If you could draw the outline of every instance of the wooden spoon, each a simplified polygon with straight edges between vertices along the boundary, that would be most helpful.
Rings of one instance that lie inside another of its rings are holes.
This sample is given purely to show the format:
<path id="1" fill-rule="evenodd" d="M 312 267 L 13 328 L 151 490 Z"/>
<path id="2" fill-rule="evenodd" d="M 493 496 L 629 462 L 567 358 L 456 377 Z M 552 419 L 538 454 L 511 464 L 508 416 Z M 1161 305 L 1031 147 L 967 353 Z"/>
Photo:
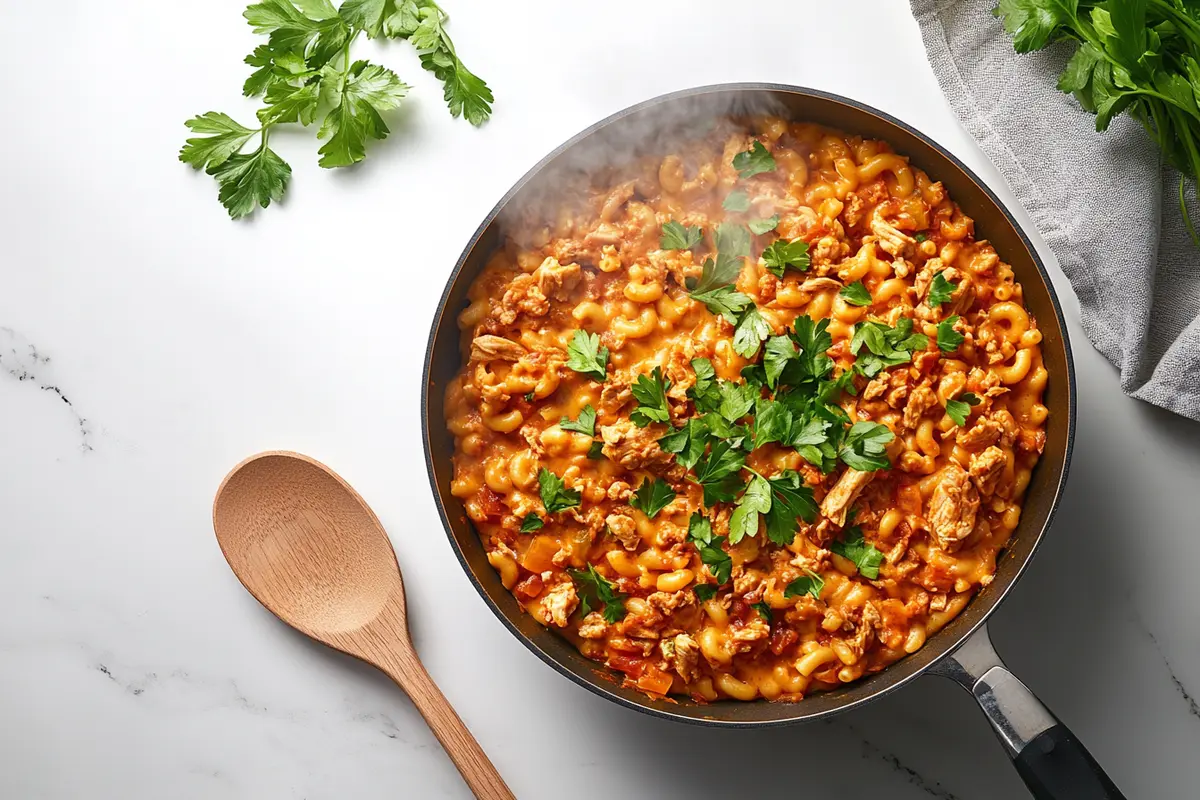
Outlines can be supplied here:
<path id="1" fill-rule="evenodd" d="M 488 800 L 513 800 L 513 795 L 479 745 L 419 661 L 408 630 L 403 585 L 396 557 L 381 523 L 359 494 L 331 469 L 305 455 L 289 452 L 266 452 L 248 458 L 233 469 L 218 489 L 213 508 L 214 527 L 222 552 L 242 584 L 266 608 L 290 626 L 312 638 L 381 669 L 409 695 L 477 798 Z"/>

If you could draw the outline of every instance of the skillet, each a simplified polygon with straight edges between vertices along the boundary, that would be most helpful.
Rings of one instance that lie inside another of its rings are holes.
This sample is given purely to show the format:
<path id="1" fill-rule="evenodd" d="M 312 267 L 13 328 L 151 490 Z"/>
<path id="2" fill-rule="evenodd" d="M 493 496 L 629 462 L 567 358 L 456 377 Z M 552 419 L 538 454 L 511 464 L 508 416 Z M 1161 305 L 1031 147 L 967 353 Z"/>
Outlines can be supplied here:
<path id="1" fill-rule="evenodd" d="M 760 728 L 818 720 L 856 708 L 902 687 L 926 672 L 951 678 L 975 697 L 1034 798 L 1124 799 L 1120 792 L 1075 736 L 1003 664 L 991 644 L 985 623 L 1024 571 L 1049 527 L 1068 472 L 1075 426 L 1075 378 L 1066 327 L 1058 299 L 1039 256 L 1010 213 L 970 169 L 927 136 L 881 111 L 842 97 L 810 89 L 767 83 L 741 83 L 706 86 L 665 95 L 620 111 L 568 140 L 525 174 L 486 217 L 461 254 L 436 309 L 425 358 L 422 391 L 422 440 L 433 494 L 453 551 L 486 604 L 515 636 L 548 665 L 585 688 L 616 703 L 650 715 L 714 727 Z M 1045 450 L 1028 487 L 1021 521 L 1008 548 L 999 559 L 995 579 L 959 615 L 916 652 L 880 672 L 833 691 L 811 695 L 799 703 L 669 701 L 652 698 L 616 682 L 607 668 L 585 658 L 565 639 L 546 629 L 522 610 L 494 571 L 460 501 L 451 495 L 453 440 L 444 423 L 443 391 L 462 366 L 457 315 L 466 305 L 466 291 L 501 241 L 501 226 L 508 215 L 553 202 L 550 190 L 567 174 L 601 168 L 612 161 L 662 149 L 662 142 L 683 127 L 724 116 L 771 113 L 885 141 L 942 184 L 967 215 L 974 218 L 977 238 L 990 240 L 1023 286 L 1026 305 L 1043 332 L 1042 353 L 1050 378 L 1043 401 L 1050 411 Z"/>

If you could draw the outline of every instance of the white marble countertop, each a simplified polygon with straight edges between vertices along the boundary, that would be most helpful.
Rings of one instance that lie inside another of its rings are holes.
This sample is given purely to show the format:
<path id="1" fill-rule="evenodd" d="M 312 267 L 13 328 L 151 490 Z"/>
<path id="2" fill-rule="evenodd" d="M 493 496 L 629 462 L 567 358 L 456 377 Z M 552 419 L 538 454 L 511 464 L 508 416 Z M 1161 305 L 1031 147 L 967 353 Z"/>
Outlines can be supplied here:
<path id="1" fill-rule="evenodd" d="M 0 78 L 7 109 L 0 131 L 0 524 L 0 796 L 11 800 L 249 798 L 463 798 L 468 792 L 409 702 L 379 674 L 303 640 L 264 611 L 234 580 L 211 534 L 210 499 L 223 473 L 246 454 L 269 448 L 295 448 L 325 460 L 361 490 L 388 527 L 405 574 L 414 634 L 427 665 L 520 798 L 701 798 L 772 790 L 796 797 L 997 800 L 1025 795 L 970 697 L 934 677 L 831 723 L 762 732 L 712 731 L 654 720 L 606 703 L 546 668 L 495 621 L 460 570 L 436 517 L 419 451 L 418 382 L 427 327 L 447 273 L 477 222 L 518 176 L 560 141 L 610 112 L 669 90 L 722 81 L 771 80 L 841 92 L 899 116 L 944 143 L 1008 197 L 1003 182 L 956 123 L 936 87 L 906 3 L 599 2 L 446 0 L 460 54 L 496 90 L 496 115 L 482 131 L 448 118 L 435 83 L 407 47 L 361 44 L 415 87 L 387 142 L 371 149 L 366 167 L 337 175 L 318 169 L 311 131 L 272 139 L 296 171 L 287 201 L 246 224 L 231 224 L 216 201 L 214 184 L 175 161 L 187 117 L 212 108 L 248 117 L 254 106 L 238 96 L 253 38 L 237 0 L 184 4 L 131 0 L 94 4 L 72 0 L 49 12 L 40 4 L 3 4 Z M 1042 245 L 1066 304 L 1079 372 L 1079 429 L 1072 475 L 1051 536 L 991 627 L 1012 668 L 1079 734 L 1130 798 L 1195 798 L 1200 782 L 1200 636 L 1196 496 L 1200 486 L 1200 427 L 1123 397 L 1112 368 L 1084 341 L 1069 288 Z"/>

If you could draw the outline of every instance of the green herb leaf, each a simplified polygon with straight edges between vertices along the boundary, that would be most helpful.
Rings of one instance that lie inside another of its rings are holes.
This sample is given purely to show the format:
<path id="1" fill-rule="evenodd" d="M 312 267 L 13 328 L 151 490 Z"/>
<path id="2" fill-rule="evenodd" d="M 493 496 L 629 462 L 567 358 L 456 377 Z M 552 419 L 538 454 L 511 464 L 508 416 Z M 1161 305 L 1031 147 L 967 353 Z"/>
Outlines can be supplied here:
<path id="1" fill-rule="evenodd" d="M 575 585 L 580 599 L 580 613 L 585 616 L 593 610 L 600 610 L 604 619 L 611 624 L 618 622 L 627 614 L 624 607 L 625 595 L 616 591 L 615 585 L 599 574 L 593 565 L 589 564 L 587 570 L 567 570 Z"/>
<path id="2" fill-rule="evenodd" d="M 883 323 L 872 321 L 865 321 L 856 325 L 850 348 L 851 353 L 859 357 L 855 365 L 857 370 L 868 377 L 875 377 L 883 368 L 911 362 L 913 351 L 923 350 L 928 347 L 928 337 L 922 334 L 912 333 L 913 322 L 911 318 L 901 317 L 894 328 Z M 860 355 L 864 344 L 869 352 Z"/>
<path id="3" fill-rule="evenodd" d="M 538 478 L 541 498 L 547 514 L 551 514 L 579 506 L 581 502 L 581 495 L 579 491 L 566 488 L 563 480 L 545 468 L 540 468 Z"/>
<path id="4" fill-rule="evenodd" d="M 672 382 L 663 378 L 660 367 L 655 366 L 650 376 L 639 375 L 632 387 L 632 393 L 639 406 L 630 413 L 630 419 L 639 427 L 645 427 L 654 422 L 663 423 L 670 423 L 670 411 L 666 394 Z"/>
<path id="5" fill-rule="evenodd" d="M 776 167 L 776 163 L 773 157 L 760 141 L 755 140 L 752 144 L 750 149 L 734 156 L 732 160 L 733 167 L 738 170 L 741 178 L 746 179 L 758 174 L 774 171 Z"/>
<path id="6" fill-rule="evenodd" d="M 675 221 L 669 221 L 662 226 L 662 232 L 660 238 L 660 248 L 666 250 L 689 250 L 697 246 L 702 241 L 702 229 L 698 226 L 684 226 L 680 223 Z"/>
<path id="7" fill-rule="evenodd" d="M 327 3 L 305 2 L 303 12 L 289 0 L 262 0 L 247 7 L 243 15 L 253 28 L 255 33 L 268 35 L 270 48 L 277 52 L 295 52 L 301 54 L 314 69 L 322 67 L 339 54 L 350 36 L 350 28 Z"/>
<path id="8" fill-rule="evenodd" d="M 796 346 L 789 335 L 781 335 L 768 338 L 764 351 L 763 362 L 764 373 L 767 385 L 773 390 L 779 378 L 783 373 L 790 361 L 797 358 L 799 354 Z"/>
<path id="9" fill-rule="evenodd" d="M 807 574 L 790 582 L 785 589 L 784 594 L 785 598 L 800 597 L 807 595 L 819 600 L 821 592 L 825 583 L 819 574 L 806 569 Z"/>
<path id="10" fill-rule="evenodd" d="M 745 457 L 743 453 L 735 449 L 729 441 L 721 440 L 713 443 L 708 455 L 699 460 L 694 468 L 696 480 L 702 487 L 705 507 L 711 507 L 718 502 L 729 502 L 733 500 L 740 485 L 739 474 L 745 463 Z"/>
<path id="11" fill-rule="evenodd" d="M 756 474 L 752 478 L 745 491 L 738 500 L 729 521 L 729 542 L 735 544 L 745 537 L 758 535 L 760 515 L 769 511 L 771 507 L 771 493 L 769 485 L 765 479 Z"/>
<path id="12" fill-rule="evenodd" d="M 322 157 L 318 163 L 325 168 L 345 167 L 364 160 L 367 139 L 385 140 L 390 131 L 381 114 L 398 106 L 409 88 L 389 69 L 360 60 L 355 62 L 345 74 L 329 65 L 322 69 L 321 98 L 332 106 L 318 133 L 318 138 L 327 140 L 318 152 Z"/>
<path id="13" fill-rule="evenodd" d="M 946 302 L 950 302 L 953 292 L 958 288 L 958 284 L 952 282 L 946 279 L 944 275 L 944 271 L 939 271 L 932 279 L 926 299 L 926 304 L 931 308 L 935 308 Z"/>
<path id="14" fill-rule="evenodd" d="M 770 606 L 764 601 L 759 601 L 759 602 L 751 604 L 751 607 L 755 609 L 762 618 L 769 624 L 772 622 L 772 612 Z"/>
<path id="15" fill-rule="evenodd" d="M 772 442 L 783 442 L 788 438 L 792 425 L 792 414 L 789 408 L 782 403 L 768 399 L 760 398 L 756 401 L 755 410 L 753 450 Z"/>
<path id="16" fill-rule="evenodd" d="M 883 560 L 883 554 L 872 545 L 865 542 L 862 530 L 858 527 L 850 527 L 844 531 L 842 540 L 835 540 L 830 543 L 829 548 L 832 552 L 854 563 L 860 574 L 871 580 L 876 580 L 879 576 L 879 568 Z"/>
<path id="17" fill-rule="evenodd" d="M 579 330 L 575 332 L 571 341 L 568 346 L 568 357 L 567 368 L 601 382 L 606 381 L 606 371 L 609 352 L 607 347 L 601 347 L 598 335 Z"/>
<path id="18" fill-rule="evenodd" d="M 688 534 L 688 541 L 694 545 L 699 553 L 702 563 L 706 565 L 719 584 L 725 584 L 730 581 L 732 568 L 732 558 L 721 548 L 725 538 L 713 534 L 711 523 L 704 515 L 694 512 L 689 521 Z"/>
<path id="19" fill-rule="evenodd" d="M 762 257 L 768 270 L 778 278 L 782 278 L 787 268 L 805 272 L 809 267 L 810 263 L 808 243 L 798 239 L 790 242 L 780 239 L 773 243 L 764 250 Z"/>
<path id="20" fill-rule="evenodd" d="M 768 483 L 772 494 L 772 503 L 766 518 L 766 528 L 769 540 L 781 546 L 789 546 L 793 541 L 798 528 L 797 520 L 801 519 L 807 522 L 812 522 L 816 519 L 818 508 L 813 496 L 812 488 L 806 484 L 800 474 L 792 470 L 786 470 L 777 476 L 769 479 Z"/>
<path id="21" fill-rule="evenodd" d="M 527 533 L 538 531 L 544 527 L 544 522 L 536 513 L 530 513 L 525 516 L 520 526 L 520 532 Z"/>
<path id="22" fill-rule="evenodd" d="M 946 412 L 958 426 L 964 426 L 969 415 L 971 407 L 979 404 L 981 400 L 977 395 L 968 392 L 961 395 L 960 399 L 953 399 L 948 401 L 946 405 Z"/>
<path id="23" fill-rule="evenodd" d="M 709 429 L 700 418 L 692 417 L 681 427 L 673 430 L 658 440 L 660 448 L 665 452 L 674 454 L 678 463 L 686 469 L 691 470 L 702 456 L 708 443 Z"/>
<path id="24" fill-rule="evenodd" d="M 233 155 L 216 167 L 210 167 L 207 172 L 215 177 L 220 186 L 218 198 L 233 219 L 245 217 L 257 207 L 267 208 L 272 201 L 280 201 L 285 193 L 291 174 L 291 167 L 272 150 L 266 147 L 265 142 L 254 153 Z"/>
<path id="25" fill-rule="evenodd" d="M 855 306 L 863 307 L 871 305 L 873 301 L 872 296 L 861 281 L 857 281 L 839 290 L 839 295 L 848 303 Z"/>
<path id="26" fill-rule="evenodd" d="M 676 493 L 665 480 L 644 480 L 637 490 L 630 498 L 629 502 L 632 507 L 641 511 L 648 517 L 652 519 L 676 498 Z"/>
<path id="27" fill-rule="evenodd" d="M 1065 2 L 1061 0 L 1000 0 L 992 14 L 1002 19 L 1006 31 L 1014 37 L 1014 48 L 1019 52 L 1024 53 L 1042 49 L 1059 35 L 1060 28 L 1068 24 L 1078 1 Z"/>
<path id="28" fill-rule="evenodd" d="M 828 332 L 829 318 L 816 321 L 806 315 L 801 315 L 794 321 L 792 338 L 801 351 L 800 357 L 794 361 L 794 368 L 790 366 L 781 377 L 781 382 L 793 386 L 823 378 L 833 370 L 834 361 L 826 354 L 833 344 L 832 337 Z"/>
<path id="29" fill-rule="evenodd" d="M 775 214 L 768 218 L 752 219 L 747 223 L 751 232 L 756 235 L 762 235 L 771 231 L 775 230 L 779 223 L 780 219 L 779 215 Z"/>
<path id="30" fill-rule="evenodd" d="M 753 386 L 726 381 L 722 381 L 719 385 L 721 400 L 718 410 L 719 415 L 731 423 L 735 423 L 748 414 L 759 394 Z"/>
<path id="31" fill-rule="evenodd" d="M 750 305 L 743 311 L 736 325 L 733 338 L 733 350 L 747 359 L 753 359 L 757 353 L 761 342 L 771 335 L 771 328 L 758 310 L 756 306 Z"/>
<path id="32" fill-rule="evenodd" d="M 573 421 L 564 415 L 560 421 L 559 426 L 564 430 L 581 433 L 590 437 L 595 435 L 596 410 L 588 403 L 580 412 L 579 416 L 577 421 Z"/>
<path id="33" fill-rule="evenodd" d="M 258 133 L 257 129 L 246 128 L 224 113 L 216 112 L 209 112 L 188 120 L 185 124 L 193 133 L 206 134 L 206 136 L 188 139 L 179 154 L 179 159 L 197 169 L 207 168 L 211 170 L 218 167 L 232 156 L 240 151 L 249 140 Z"/>
<path id="34" fill-rule="evenodd" d="M 842 461 L 852 468 L 864 472 L 886 469 L 891 466 L 886 453 L 886 446 L 894 439 L 894 435 L 886 426 L 879 423 L 860 421 L 854 424 L 847 433 L 838 454 Z"/>
<path id="35" fill-rule="evenodd" d="M 719 592 L 719 587 L 715 584 L 703 583 L 705 584 L 697 584 L 693 586 L 693 591 L 699 603 L 703 603 L 713 598 Z"/>
<path id="36" fill-rule="evenodd" d="M 695 403 L 697 410 L 702 412 L 711 411 L 716 411 L 720 406 L 722 395 L 715 376 L 715 371 L 710 360 L 706 358 L 696 358 L 690 362 L 696 377 L 695 383 L 686 393 Z"/>
<path id="37" fill-rule="evenodd" d="M 753 304 L 752 298 L 735 290 L 732 285 L 724 285 L 706 292 L 691 292 L 690 297 L 702 303 L 715 315 L 724 317 L 732 324 L 737 325 L 740 313 Z"/>
<path id="38" fill-rule="evenodd" d="M 965 339 L 963 335 L 954 330 L 953 326 L 960 318 L 957 314 L 944 320 L 937 325 L 937 346 L 944 352 L 955 352 Z"/>
<path id="39" fill-rule="evenodd" d="M 598 440 L 593 442 L 587 454 L 587 458 L 591 460 L 600 460 L 603 456 L 603 442 Z"/>
<path id="40" fill-rule="evenodd" d="M 722 206 L 725 210 L 737 213 L 741 213 L 749 210 L 750 206 L 749 196 L 745 191 L 735 190 L 728 195 L 723 202 Z"/>
<path id="41" fill-rule="evenodd" d="M 422 68 L 431 72 L 443 83 L 445 100 L 452 116 L 456 118 L 462 116 L 477 127 L 489 118 L 494 97 L 486 82 L 468 70 L 457 55 L 455 48 L 444 26 L 448 18 L 443 10 L 430 0 L 395 0 L 394 9 L 384 21 L 383 30 L 386 36 L 407 39 L 419 51 Z"/>

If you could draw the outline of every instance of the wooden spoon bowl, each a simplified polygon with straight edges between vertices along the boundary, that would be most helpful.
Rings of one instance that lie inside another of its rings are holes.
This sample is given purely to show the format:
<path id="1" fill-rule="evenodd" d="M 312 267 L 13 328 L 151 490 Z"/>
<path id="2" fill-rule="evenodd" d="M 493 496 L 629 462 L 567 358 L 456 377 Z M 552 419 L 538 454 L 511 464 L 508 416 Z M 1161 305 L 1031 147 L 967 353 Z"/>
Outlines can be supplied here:
<path id="1" fill-rule="evenodd" d="M 419 661 L 408 630 L 403 585 L 397 559 L 380 521 L 359 494 L 337 474 L 316 460 L 296 453 L 276 451 L 255 455 L 235 467 L 218 488 L 213 510 L 214 526 L 220 547 L 238 579 L 264 607 L 295 629 L 316 640 L 378 667 L 399 684 L 409 695 L 477 797 L 504 800 L 514 796 Z"/>

